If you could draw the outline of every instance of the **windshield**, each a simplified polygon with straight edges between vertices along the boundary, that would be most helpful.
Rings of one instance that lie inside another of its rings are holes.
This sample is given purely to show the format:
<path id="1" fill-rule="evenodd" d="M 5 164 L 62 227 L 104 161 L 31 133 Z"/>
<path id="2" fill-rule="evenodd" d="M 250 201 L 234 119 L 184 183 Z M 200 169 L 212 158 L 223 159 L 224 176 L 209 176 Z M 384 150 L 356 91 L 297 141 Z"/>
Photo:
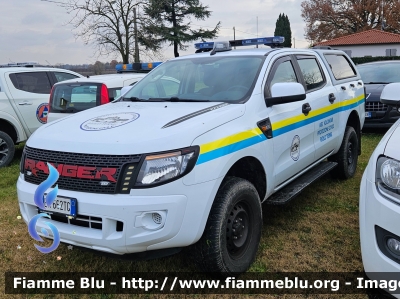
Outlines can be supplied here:
<path id="1" fill-rule="evenodd" d="M 364 83 L 368 84 L 369 83 L 387 83 L 400 82 L 400 63 L 381 63 L 383 64 L 359 65 L 357 67 L 360 73 L 362 79 Z"/>
<path id="2" fill-rule="evenodd" d="M 217 57 L 217 55 L 208 57 L 174 60 L 162 64 L 152 71 L 144 78 L 140 81 L 128 92 L 124 95 L 123 100 L 148 101 L 201 101 L 224 102 L 238 103 L 246 101 L 250 96 L 265 57 L 261 56 L 251 56 Z"/>

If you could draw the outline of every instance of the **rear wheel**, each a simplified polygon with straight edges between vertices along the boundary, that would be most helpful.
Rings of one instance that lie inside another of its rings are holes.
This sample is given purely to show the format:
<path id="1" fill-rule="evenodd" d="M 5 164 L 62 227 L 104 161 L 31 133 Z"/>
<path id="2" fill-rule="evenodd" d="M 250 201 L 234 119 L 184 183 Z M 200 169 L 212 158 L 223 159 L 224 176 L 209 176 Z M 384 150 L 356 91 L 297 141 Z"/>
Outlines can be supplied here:
<path id="1" fill-rule="evenodd" d="M 262 216 L 261 203 L 257 192 L 255 188 L 249 181 L 235 177 L 228 177 L 222 184 L 211 209 L 203 235 L 196 245 L 196 261 L 204 271 L 211 272 L 245 272 L 253 262 L 255 258 L 261 236 Z"/>
<path id="2" fill-rule="evenodd" d="M 356 133 L 353 127 L 347 125 L 345 132 L 343 140 L 340 148 L 338 152 L 333 156 L 328 159 L 331 161 L 338 162 L 338 166 L 332 170 L 331 175 L 335 178 L 344 179 L 348 179 L 354 176 L 357 166 L 358 157 L 359 141 Z"/>
<path id="3" fill-rule="evenodd" d="M 0 168 L 6 166 L 10 164 L 14 156 L 15 148 L 14 143 L 12 139 L 9 135 L 4 132 L 0 131 Z"/>

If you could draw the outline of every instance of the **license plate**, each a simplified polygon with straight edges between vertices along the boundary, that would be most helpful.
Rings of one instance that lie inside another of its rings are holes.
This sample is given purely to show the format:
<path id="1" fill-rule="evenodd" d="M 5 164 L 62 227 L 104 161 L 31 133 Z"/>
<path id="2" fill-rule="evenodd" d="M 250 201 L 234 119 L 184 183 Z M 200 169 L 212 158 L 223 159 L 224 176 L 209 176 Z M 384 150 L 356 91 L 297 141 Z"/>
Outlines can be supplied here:
<path id="1" fill-rule="evenodd" d="M 372 113 L 370 112 L 365 112 L 365 117 L 367 118 L 371 118 L 372 117 Z"/>
<path id="2" fill-rule="evenodd" d="M 71 217 L 75 218 L 77 214 L 77 200 L 74 198 L 65 197 L 61 196 L 57 196 L 56 198 L 51 205 L 47 206 L 46 200 L 44 201 L 45 207 L 44 211 L 42 212 L 48 212 L 60 214 L 67 216 L 71 216 Z"/>

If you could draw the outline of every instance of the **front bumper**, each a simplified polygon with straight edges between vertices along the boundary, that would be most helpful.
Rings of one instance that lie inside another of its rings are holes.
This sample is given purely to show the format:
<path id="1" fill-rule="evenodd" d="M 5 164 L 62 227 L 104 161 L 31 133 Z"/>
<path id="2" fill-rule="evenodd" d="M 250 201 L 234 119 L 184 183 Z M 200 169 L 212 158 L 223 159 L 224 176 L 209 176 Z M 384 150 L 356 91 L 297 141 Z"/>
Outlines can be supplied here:
<path id="1" fill-rule="evenodd" d="M 366 112 L 371 113 L 371 117 L 366 117 L 365 120 L 363 128 L 388 128 L 400 118 L 400 114 L 397 109 L 394 108 L 390 106 L 387 107 L 386 110 L 380 110 L 378 111 L 370 110 L 367 105 Z M 378 103 L 381 105 L 383 104 Z"/>
<path id="2" fill-rule="evenodd" d="M 367 177 L 367 171 L 365 171 L 361 182 L 360 193 L 360 235 L 362 259 L 365 272 L 370 279 L 389 279 L 393 277 L 388 272 L 400 272 L 400 260 L 393 260 L 393 257 L 385 251 L 387 232 L 382 235 L 382 231 L 387 231 L 393 236 L 398 236 L 400 241 L 400 206 L 384 197 L 377 189 L 376 185 L 371 179 Z M 391 294 L 397 298 L 400 298 L 400 290 L 396 290 L 397 294 Z M 387 277 L 384 276 L 387 272 Z"/>
<path id="3" fill-rule="evenodd" d="M 214 198 L 214 188 L 216 181 L 190 186 L 185 186 L 180 179 L 169 184 L 155 188 L 148 192 L 138 191 L 137 195 L 127 194 L 99 194 L 62 190 L 58 190 L 58 195 L 77 199 L 78 205 L 78 217 L 80 221 L 72 224 L 70 220 L 63 222 L 42 218 L 37 222 L 36 229 L 40 235 L 41 228 L 48 228 L 44 221 L 52 222 L 57 228 L 60 234 L 61 242 L 115 254 L 121 254 L 141 252 L 149 250 L 179 247 L 190 245 L 199 239 L 204 229 L 205 222 L 203 214 L 208 212 L 211 205 L 210 198 Z M 27 224 L 32 217 L 38 214 L 38 209 L 33 200 L 34 193 L 38 186 L 25 181 L 21 174 L 17 183 L 17 190 L 20 209 L 24 220 Z M 152 216 L 154 212 L 160 215 L 162 219 L 158 217 L 155 222 Z M 172 191 L 187 191 L 179 195 Z M 158 194 L 166 194 L 158 195 L 155 189 L 159 189 Z"/>

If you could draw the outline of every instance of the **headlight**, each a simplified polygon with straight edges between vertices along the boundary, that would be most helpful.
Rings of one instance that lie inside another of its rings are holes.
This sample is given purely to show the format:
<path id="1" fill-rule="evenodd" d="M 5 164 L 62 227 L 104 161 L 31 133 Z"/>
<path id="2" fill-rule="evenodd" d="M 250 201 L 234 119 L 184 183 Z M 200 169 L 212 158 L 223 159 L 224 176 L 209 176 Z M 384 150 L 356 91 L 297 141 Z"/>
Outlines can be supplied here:
<path id="1" fill-rule="evenodd" d="M 384 184 L 385 183 L 389 188 L 394 189 L 400 189 L 400 162 L 399 162 L 395 160 L 389 159 L 385 161 L 384 161 L 381 166 L 381 178 Z"/>
<path id="2" fill-rule="evenodd" d="M 196 163 L 199 151 L 199 147 L 196 146 L 172 152 L 146 156 L 141 166 L 139 173 L 137 177 L 135 187 L 144 187 L 162 184 L 179 178 L 191 171 Z"/>
<path id="3" fill-rule="evenodd" d="M 376 173 L 376 181 L 379 191 L 393 200 L 400 201 L 400 162 L 396 160 L 387 157 L 381 156 L 378 160 L 377 164 Z"/>

